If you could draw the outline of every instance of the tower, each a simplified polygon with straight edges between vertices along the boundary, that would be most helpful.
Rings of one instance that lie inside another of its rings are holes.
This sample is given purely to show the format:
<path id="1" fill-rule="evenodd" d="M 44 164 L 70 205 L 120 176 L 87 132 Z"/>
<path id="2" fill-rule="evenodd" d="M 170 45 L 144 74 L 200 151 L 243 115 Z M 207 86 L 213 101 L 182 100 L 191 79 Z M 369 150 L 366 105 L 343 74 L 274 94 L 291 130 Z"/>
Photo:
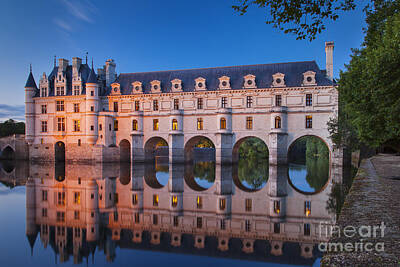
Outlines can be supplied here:
<path id="1" fill-rule="evenodd" d="M 332 41 L 328 42 L 325 42 L 326 61 L 326 71 L 327 77 L 331 80 L 333 80 L 333 58 L 334 42 Z"/>
<path id="2" fill-rule="evenodd" d="M 92 61 L 92 68 L 86 83 L 86 99 L 85 103 L 86 121 L 86 130 L 85 128 L 86 133 L 87 143 L 93 145 L 95 144 L 98 138 L 98 121 L 99 99 L 99 93 L 97 81 L 97 76 L 94 71 L 93 62 Z"/>
<path id="3" fill-rule="evenodd" d="M 32 73 L 32 67 L 30 67 L 30 71 L 25 87 L 25 113 L 26 125 L 25 138 L 29 145 L 30 145 L 34 142 L 35 132 L 35 104 L 33 98 L 36 94 L 37 90 L 38 90 L 33 76 Z"/>

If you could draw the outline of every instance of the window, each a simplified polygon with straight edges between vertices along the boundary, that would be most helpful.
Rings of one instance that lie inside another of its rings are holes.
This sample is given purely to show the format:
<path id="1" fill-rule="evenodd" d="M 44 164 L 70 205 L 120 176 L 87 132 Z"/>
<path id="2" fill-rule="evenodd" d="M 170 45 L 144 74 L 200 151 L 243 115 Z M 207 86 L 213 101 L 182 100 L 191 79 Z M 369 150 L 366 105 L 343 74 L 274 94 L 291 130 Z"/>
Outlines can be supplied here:
<path id="1" fill-rule="evenodd" d="M 159 201 L 159 196 L 156 194 L 154 194 L 153 197 L 153 206 L 156 206 L 157 208 Z"/>
<path id="2" fill-rule="evenodd" d="M 133 120 L 132 123 L 132 131 L 137 131 L 138 129 L 138 124 L 137 120 Z"/>
<path id="3" fill-rule="evenodd" d="M 43 87 L 41 90 L 41 97 L 46 97 L 47 95 L 47 87 Z"/>
<path id="4" fill-rule="evenodd" d="M 304 212 L 307 217 L 311 214 L 311 201 L 305 201 L 304 204 Z"/>
<path id="5" fill-rule="evenodd" d="M 99 124 L 99 130 L 102 131 L 102 124 Z"/>
<path id="6" fill-rule="evenodd" d="M 118 102 L 113 102 L 113 110 L 114 112 L 118 112 Z"/>
<path id="7" fill-rule="evenodd" d="M 114 211 L 113 216 L 114 221 L 117 222 L 118 222 L 118 211 Z"/>
<path id="8" fill-rule="evenodd" d="M 173 223 L 174 227 L 178 227 L 179 225 L 179 220 L 178 216 L 174 216 L 173 219 Z"/>
<path id="9" fill-rule="evenodd" d="M 197 217 L 197 228 L 202 228 L 202 217 Z"/>
<path id="10" fill-rule="evenodd" d="M 251 108 L 252 107 L 253 101 L 252 96 L 247 96 L 247 108 Z"/>
<path id="11" fill-rule="evenodd" d="M 60 100 L 62 101 L 56 101 L 56 111 L 64 111 L 64 101 Z"/>
<path id="12" fill-rule="evenodd" d="M 57 222 L 64 222 L 65 220 L 65 212 L 57 212 Z"/>
<path id="13" fill-rule="evenodd" d="M 306 128 L 312 128 L 312 116 L 311 115 L 307 115 L 306 118 Z"/>
<path id="14" fill-rule="evenodd" d="M 57 204 L 60 205 L 64 206 L 65 204 L 65 192 L 58 192 L 57 197 Z"/>
<path id="15" fill-rule="evenodd" d="M 74 236 L 78 238 L 80 237 L 81 233 L 80 229 L 78 228 L 74 228 Z"/>
<path id="16" fill-rule="evenodd" d="M 154 214 L 153 215 L 153 224 L 156 225 L 158 224 L 158 215 Z"/>
<path id="17" fill-rule="evenodd" d="M 280 234 L 280 223 L 274 223 L 274 233 L 278 234 L 279 232 Z"/>
<path id="18" fill-rule="evenodd" d="M 57 120 L 57 130 L 61 132 L 62 130 L 62 132 L 65 131 L 65 118 L 63 117 L 58 117 Z"/>
<path id="19" fill-rule="evenodd" d="M 94 126 L 92 124 L 90 127 L 91 132 L 92 131 L 94 131 Z"/>
<path id="20" fill-rule="evenodd" d="M 174 99 L 174 110 L 179 110 L 179 99 Z"/>
<path id="21" fill-rule="evenodd" d="M 246 117 L 246 129 L 252 129 L 253 127 L 253 121 L 252 117 Z"/>
<path id="22" fill-rule="evenodd" d="M 251 230 L 251 225 L 250 220 L 245 220 L 245 231 L 248 232 Z"/>
<path id="23" fill-rule="evenodd" d="M 197 206 L 198 209 L 202 209 L 202 197 L 201 196 L 197 196 L 196 202 Z"/>
<path id="24" fill-rule="evenodd" d="M 118 120 L 114 120 L 114 131 L 118 131 Z"/>
<path id="25" fill-rule="evenodd" d="M 79 113 L 80 111 L 79 103 L 75 103 L 73 104 L 74 106 L 74 111 L 75 113 Z"/>
<path id="26" fill-rule="evenodd" d="M 43 114 L 47 114 L 47 105 L 41 105 L 41 113 Z"/>
<path id="27" fill-rule="evenodd" d="M 58 87 L 56 87 L 56 96 L 63 96 L 64 94 L 64 87 L 62 86 Z"/>
<path id="28" fill-rule="evenodd" d="M 135 111 L 139 111 L 140 109 L 140 102 L 139 101 L 135 101 Z"/>
<path id="29" fill-rule="evenodd" d="M 81 146 L 81 139 L 78 139 L 78 146 Z"/>
<path id="30" fill-rule="evenodd" d="M 74 132 L 80 132 L 80 120 L 74 120 L 73 122 L 74 128 Z"/>
<path id="31" fill-rule="evenodd" d="M 139 223 L 140 221 L 140 214 L 139 213 L 135 213 L 135 223 Z"/>
<path id="32" fill-rule="evenodd" d="M 282 104 L 282 99 L 281 95 L 276 95 L 275 98 L 275 106 L 281 106 Z"/>
<path id="33" fill-rule="evenodd" d="M 198 98 L 197 101 L 197 109 L 203 109 L 203 99 L 202 98 Z"/>
<path id="34" fill-rule="evenodd" d="M 197 121 L 197 130 L 203 130 L 203 119 L 202 118 L 198 118 Z"/>
<path id="35" fill-rule="evenodd" d="M 154 131 L 158 131 L 159 129 L 159 120 L 157 119 L 153 119 L 153 129 Z"/>
<path id="36" fill-rule="evenodd" d="M 114 204 L 118 204 L 119 200 L 119 196 L 118 193 L 115 193 L 114 196 Z"/>
<path id="37" fill-rule="evenodd" d="M 81 199 L 80 192 L 74 192 L 74 204 L 80 204 Z"/>
<path id="38" fill-rule="evenodd" d="M 250 212 L 248 211 L 252 211 L 252 199 L 245 199 L 245 211 Z"/>
<path id="39" fill-rule="evenodd" d="M 222 198 L 220 199 L 219 200 L 219 209 L 221 210 L 225 210 L 226 206 L 226 199 Z"/>
<path id="40" fill-rule="evenodd" d="M 280 212 L 280 201 L 276 200 L 274 200 L 274 212 L 277 214 L 281 213 Z"/>
<path id="41" fill-rule="evenodd" d="M 158 111 L 158 100 L 153 100 L 153 111 Z"/>
<path id="42" fill-rule="evenodd" d="M 172 203 L 172 207 L 177 207 L 178 201 L 178 200 L 177 196 L 172 196 L 171 203 Z"/>
<path id="43" fill-rule="evenodd" d="M 133 194 L 132 197 L 132 205 L 137 205 L 138 203 L 138 195 L 137 194 Z"/>
<path id="44" fill-rule="evenodd" d="M 306 236 L 310 236 L 311 232 L 310 225 L 309 223 L 305 224 L 304 225 L 304 235 Z"/>
<path id="45" fill-rule="evenodd" d="M 75 220 L 79 220 L 80 218 L 80 212 L 78 211 L 74 211 L 74 218 Z"/>
<path id="46" fill-rule="evenodd" d="M 306 94 L 306 106 L 312 106 L 312 94 Z"/>
<path id="47" fill-rule="evenodd" d="M 46 190 L 42 190 L 42 201 L 47 201 L 48 199 L 48 191 Z"/>
<path id="48" fill-rule="evenodd" d="M 41 121 L 41 132 L 47 132 L 47 121 Z"/>
<path id="49" fill-rule="evenodd" d="M 178 123 L 176 119 L 173 119 L 172 122 L 172 130 L 177 131 L 178 129 Z"/>
<path id="50" fill-rule="evenodd" d="M 42 208 L 42 217 L 47 217 L 47 208 Z"/>
<path id="51" fill-rule="evenodd" d="M 94 91 L 90 91 L 90 95 L 93 96 L 94 96 Z"/>
<path id="52" fill-rule="evenodd" d="M 221 219 L 220 222 L 220 228 L 221 230 L 225 230 L 226 228 L 226 223 L 225 219 Z"/>
<path id="53" fill-rule="evenodd" d="M 221 102 L 221 106 L 222 108 L 226 108 L 227 104 L 227 97 L 222 97 Z"/>
<path id="54" fill-rule="evenodd" d="M 280 129 L 281 127 L 281 119 L 278 115 L 276 118 L 275 116 L 275 127 L 276 129 Z"/>
<path id="55" fill-rule="evenodd" d="M 91 112 L 94 112 L 94 106 L 91 106 L 90 109 Z"/>
<path id="56" fill-rule="evenodd" d="M 77 87 L 75 84 L 74 89 L 74 95 L 80 95 L 80 86 L 78 85 Z"/>
<path id="57" fill-rule="evenodd" d="M 113 130 L 112 129 L 111 124 L 109 124 L 109 131 Z"/>
<path id="58" fill-rule="evenodd" d="M 226 129 L 226 119 L 225 118 L 221 118 L 220 121 L 220 129 Z"/>

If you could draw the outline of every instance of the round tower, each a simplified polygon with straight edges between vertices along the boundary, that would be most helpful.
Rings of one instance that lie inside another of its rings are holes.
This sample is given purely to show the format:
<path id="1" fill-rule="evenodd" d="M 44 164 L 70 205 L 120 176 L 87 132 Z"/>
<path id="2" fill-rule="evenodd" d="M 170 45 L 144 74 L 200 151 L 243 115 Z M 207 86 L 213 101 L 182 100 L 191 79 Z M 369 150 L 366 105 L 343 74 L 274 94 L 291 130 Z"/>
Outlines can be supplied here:
<path id="1" fill-rule="evenodd" d="M 86 83 L 86 99 L 85 103 L 86 121 L 86 140 L 88 144 L 93 145 L 95 144 L 98 138 L 98 122 L 99 100 L 99 93 L 97 81 L 97 76 L 94 71 L 92 62 L 92 68 Z"/>
<path id="2" fill-rule="evenodd" d="M 86 197 L 86 224 L 87 222 L 86 231 L 86 235 L 87 233 L 86 239 L 88 242 L 97 241 L 99 232 L 99 225 L 98 202 L 98 186 L 95 180 L 91 179 L 87 184 L 86 191 L 87 193 L 85 199 Z"/>
<path id="3" fill-rule="evenodd" d="M 35 107 L 34 98 L 38 89 L 37 88 L 34 78 L 32 74 L 32 68 L 30 68 L 30 72 L 25 86 L 25 113 L 26 123 L 25 138 L 29 145 L 30 145 L 34 142 L 35 132 Z"/>

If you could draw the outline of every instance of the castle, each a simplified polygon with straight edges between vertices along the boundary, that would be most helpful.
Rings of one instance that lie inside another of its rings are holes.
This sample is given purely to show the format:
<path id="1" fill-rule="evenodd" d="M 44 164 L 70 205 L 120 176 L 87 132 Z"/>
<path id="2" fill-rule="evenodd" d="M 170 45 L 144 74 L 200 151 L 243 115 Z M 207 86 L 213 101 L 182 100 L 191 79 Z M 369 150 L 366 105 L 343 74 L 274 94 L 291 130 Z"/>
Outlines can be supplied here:
<path id="1" fill-rule="evenodd" d="M 327 127 L 328 118 L 336 116 L 338 111 L 338 94 L 333 77 L 333 42 L 325 42 L 326 70 L 321 70 L 314 61 L 181 70 L 116 74 L 116 62 L 107 59 L 105 66 L 95 72 L 93 65 L 83 64 L 80 58 L 74 57 L 70 66 L 68 60 L 60 58 L 49 75 L 42 74 L 38 88 L 31 71 L 25 86 L 26 120 L 26 140 L 29 146 L 30 159 L 43 161 L 96 162 L 128 161 L 141 162 L 152 160 L 160 141 L 168 145 L 169 162 L 177 163 L 192 160 L 193 148 L 202 137 L 214 143 L 216 163 L 230 163 L 238 159 L 238 146 L 249 137 L 258 137 L 268 146 L 271 164 L 287 163 L 287 150 L 295 140 L 308 134 L 321 138 L 330 148 L 332 163 L 340 164 L 341 153 L 333 148 Z"/>

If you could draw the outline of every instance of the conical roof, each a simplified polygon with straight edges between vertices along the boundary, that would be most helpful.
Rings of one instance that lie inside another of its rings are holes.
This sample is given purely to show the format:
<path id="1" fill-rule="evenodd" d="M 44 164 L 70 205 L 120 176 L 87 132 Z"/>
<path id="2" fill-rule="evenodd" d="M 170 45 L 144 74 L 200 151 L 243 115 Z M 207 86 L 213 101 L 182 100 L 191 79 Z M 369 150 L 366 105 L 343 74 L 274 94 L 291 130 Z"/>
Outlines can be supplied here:
<path id="1" fill-rule="evenodd" d="M 30 72 L 26 83 L 25 87 L 33 88 L 37 89 L 36 83 L 32 74 L 32 72 Z"/>
<path id="2" fill-rule="evenodd" d="M 92 68 L 88 78 L 87 83 L 97 83 L 97 76 L 95 72 L 94 71 L 93 66 Z"/>

